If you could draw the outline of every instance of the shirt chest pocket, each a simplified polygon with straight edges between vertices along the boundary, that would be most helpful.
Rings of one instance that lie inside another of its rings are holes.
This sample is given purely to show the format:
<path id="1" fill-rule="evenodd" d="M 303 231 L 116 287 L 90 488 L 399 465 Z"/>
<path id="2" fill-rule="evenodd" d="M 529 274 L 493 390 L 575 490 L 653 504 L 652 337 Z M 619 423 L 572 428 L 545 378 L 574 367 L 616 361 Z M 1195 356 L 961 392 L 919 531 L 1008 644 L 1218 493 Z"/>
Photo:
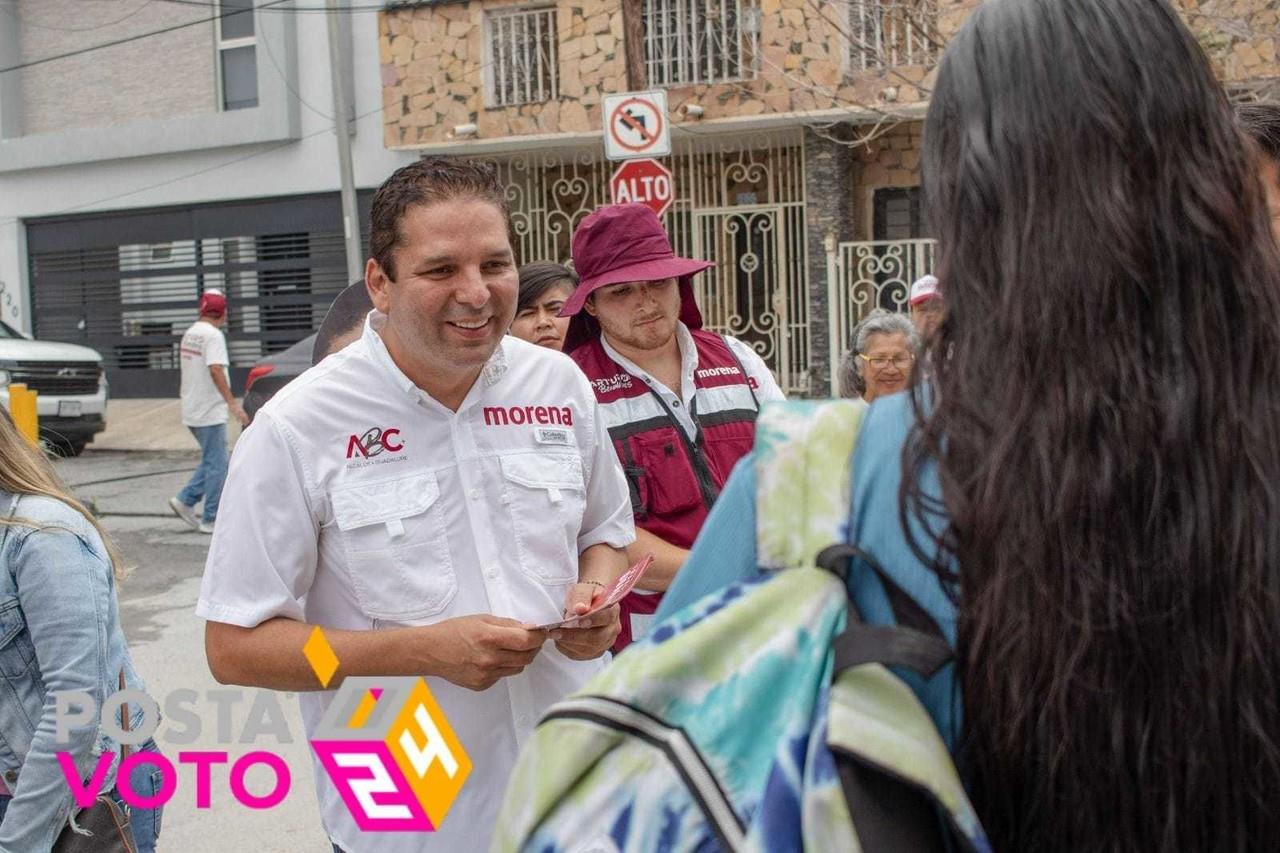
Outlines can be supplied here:
<path id="1" fill-rule="evenodd" d="M 427 618 L 443 611 L 456 595 L 457 581 L 449 550 L 439 484 L 434 473 L 427 472 L 392 480 L 358 484 L 331 491 L 330 501 L 346 555 L 348 571 L 355 596 L 366 615 L 374 619 L 401 621 Z"/>
<path id="2" fill-rule="evenodd" d="M 38 675 L 38 667 L 30 634 L 26 627 L 25 619 L 17 597 L 0 602 L 0 675 L 12 678 L 30 678 L 34 680 Z"/>
<path id="3" fill-rule="evenodd" d="M 577 540 L 582 527 L 585 504 L 585 489 L 581 458 L 577 454 L 537 451 L 506 454 L 500 459 L 504 482 L 504 503 L 509 507 L 522 569 L 528 576 L 542 583 L 564 584 L 576 581 L 578 572 Z"/>

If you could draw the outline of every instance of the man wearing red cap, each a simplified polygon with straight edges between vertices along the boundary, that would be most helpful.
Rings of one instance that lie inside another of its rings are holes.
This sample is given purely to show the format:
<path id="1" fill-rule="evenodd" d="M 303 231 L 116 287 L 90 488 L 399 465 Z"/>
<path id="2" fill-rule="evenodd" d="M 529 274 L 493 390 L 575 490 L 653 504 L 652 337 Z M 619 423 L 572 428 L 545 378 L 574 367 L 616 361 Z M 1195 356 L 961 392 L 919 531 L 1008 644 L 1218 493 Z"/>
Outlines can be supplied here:
<path id="1" fill-rule="evenodd" d="M 941 321 L 943 312 L 943 304 L 938 278 L 932 275 L 925 275 L 914 282 L 910 288 L 909 301 L 910 316 L 913 324 L 922 339 L 931 336 Z"/>
<path id="2" fill-rule="evenodd" d="M 631 593 L 622 603 L 622 630 L 614 647 L 617 652 L 643 634 L 665 591 L 684 562 L 702 524 L 736 462 L 753 448 L 755 418 L 763 401 L 784 399 L 781 390 L 759 355 L 742 341 L 705 331 L 692 288 L 692 276 L 715 264 L 677 257 L 657 216 L 644 204 L 627 204 L 602 207 L 583 220 L 573 235 L 572 253 L 581 282 L 561 312 L 572 317 L 564 348 L 590 379 L 629 485 L 638 540 L 628 549 L 633 560 L 652 552 L 657 559 L 643 580 L 647 591 Z"/>
<path id="3" fill-rule="evenodd" d="M 247 414 L 231 392 L 227 374 L 229 362 L 225 339 L 221 330 L 226 321 L 227 301 L 221 290 L 209 289 L 200 296 L 199 319 L 184 333 L 180 346 L 181 383 L 180 390 L 183 422 L 190 430 L 201 448 L 201 461 L 190 480 L 177 496 L 169 499 L 170 507 L 177 516 L 201 533 L 212 534 L 228 464 L 226 426 L 229 412 L 244 426 L 248 423 Z M 193 507 L 204 498 L 203 515 L 198 517 Z"/>

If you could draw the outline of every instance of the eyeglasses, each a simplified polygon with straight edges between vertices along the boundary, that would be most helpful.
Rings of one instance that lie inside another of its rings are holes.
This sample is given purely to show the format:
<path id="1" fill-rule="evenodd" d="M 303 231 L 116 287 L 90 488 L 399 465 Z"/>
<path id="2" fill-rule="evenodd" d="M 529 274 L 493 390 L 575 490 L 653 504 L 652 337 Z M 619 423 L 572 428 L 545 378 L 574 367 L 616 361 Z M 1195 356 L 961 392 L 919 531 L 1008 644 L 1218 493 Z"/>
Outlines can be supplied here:
<path id="1" fill-rule="evenodd" d="M 860 353 L 857 355 L 877 370 L 882 370 L 886 368 L 891 364 L 896 368 L 900 370 L 905 370 L 913 363 L 915 356 L 909 354 L 896 356 L 891 358 L 878 356 L 876 357 L 870 357 Z"/>

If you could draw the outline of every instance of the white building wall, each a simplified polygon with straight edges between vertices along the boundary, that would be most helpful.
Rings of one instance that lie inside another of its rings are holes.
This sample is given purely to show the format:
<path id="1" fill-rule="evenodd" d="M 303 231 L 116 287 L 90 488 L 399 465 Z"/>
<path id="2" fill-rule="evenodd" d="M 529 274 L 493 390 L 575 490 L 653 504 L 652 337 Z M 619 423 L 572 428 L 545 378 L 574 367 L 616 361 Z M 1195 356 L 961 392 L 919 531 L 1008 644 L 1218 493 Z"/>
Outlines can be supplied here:
<path id="1" fill-rule="evenodd" d="M 210 21 L 160 35 L 33 66 L 14 73 L 20 74 L 24 134 L 38 134 L 76 129 L 106 127 L 138 120 L 215 112 L 217 108 L 214 23 Z M 156 3 L 134 15 L 124 16 L 131 4 L 88 2 L 81 0 L 21 0 L 15 10 L 22 22 L 21 60 L 25 62 L 71 52 L 147 32 L 212 17 L 209 6 Z"/>
<path id="2" fill-rule="evenodd" d="M 4 295 L 0 293 L 0 309 L 6 321 L 28 332 L 32 328 L 28 310 L 29 287 L 21 219 L 70 213 L 102 212 L 158 206 L 276 197 L 339 190 L 336 140 L 332 131 L 332 105 L 325 15 L 295 14 L 298 78 L 287 96 L 299 106 L 299 138 L 267 143 L 208 149 L 0 173 L 0 279 L 7 293 L 15 288 L 21 296 L 16 316 L 4 309 Z M 394 169 L 417 158 L 413 152 L 390 152 L 383 147 L 377 16 L 373 11 L 350 12 L 356 132 L 352 139 L 355 182 L 360 189 L 379 185 Z M 258 61 L 260 86 L 279 73 L 266 57 Z M 261 11 L 258 15 L 286 14 Z"/>

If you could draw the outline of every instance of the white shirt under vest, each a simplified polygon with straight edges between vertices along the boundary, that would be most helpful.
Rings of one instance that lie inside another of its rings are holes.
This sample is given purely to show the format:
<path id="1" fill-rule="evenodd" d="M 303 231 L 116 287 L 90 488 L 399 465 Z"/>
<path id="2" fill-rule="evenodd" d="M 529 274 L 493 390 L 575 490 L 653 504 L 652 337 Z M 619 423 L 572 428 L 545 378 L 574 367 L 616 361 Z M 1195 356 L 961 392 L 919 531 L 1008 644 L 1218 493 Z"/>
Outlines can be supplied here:
<path id="1" fill-rule="evenodd" d="M 647 384 L 659 395 L 692 441 L 698 433 L 692 415 L 696 393 L 695 375 L 699 368 L 696 344 L 687 326 L 682 322 L 677 322 L 676 335 L 682 362 L 681 385 L 680 389 L 670 389 L 666 385 L 615 350 L 602 334 L 601 341 L 606 354 L 629 373 Z M 786 399 L 766 364 L 751 346 L 731 336 L 722 336 L 733 355 L 737 358 L 751 383 L 755 399 L 762 404 L 767 401 Z"/>

